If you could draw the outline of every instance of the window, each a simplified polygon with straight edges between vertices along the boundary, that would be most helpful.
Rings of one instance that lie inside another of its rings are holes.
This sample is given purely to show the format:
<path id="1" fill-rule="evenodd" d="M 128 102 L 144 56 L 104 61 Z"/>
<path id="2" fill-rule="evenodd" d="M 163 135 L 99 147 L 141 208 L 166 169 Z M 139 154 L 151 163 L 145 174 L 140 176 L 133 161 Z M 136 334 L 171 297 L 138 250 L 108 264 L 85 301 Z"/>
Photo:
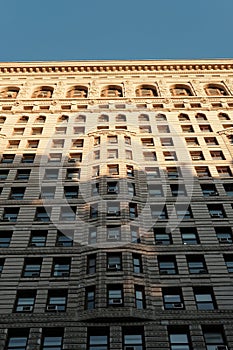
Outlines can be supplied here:
<path id="1" fill-rule="evenodd" d="M 189 138 L 185 138 L 186 144 L 191 147 L 191 146 L 194 147 L 199 145 L 198 139 L 195 137 L 191 137 Z"/>
<path id="2" fill-rule="evenodd" d="M 14 128 L 13 131 L 13 135 L 16 135 L 14 136 L 19 135 L 23 135 L 25 130 L 25 128 Z"/>
<path id="3" fill-rule="evenodd" d="M 148 193 L 150 197 L 162 197 L 164 195 L 163 192 L 162 185 L 152 184 L 148 184 Z"/>
<path id="4" fill-rule="evenodd" d="M 53 141 L 52 139 L 52 143 L 51 147 L 54 148 L 63 148 L 64 146 L 64 140 L 62 139 L 54 139 Z"/>
<path id="5" fill-rule="evenodd" d="M 10 245 L 11 240 L 12 236 L 12 232 L 10 231 L 5 231 L 5 230 L 0 232 L 0 248 L 8 248 Z"/>
<path id="6" fill-rule="evenodd" d="M 171 179 L 176 179 L 181 176 L 180 168 L 174 167 L 167 167 L 166 169 L 168 178 Z"/>
<path id="7" fill-rule="evenodd" d="M 56 180 L 58 179 L 58 175 L 59 169 L 45 169 L 44 180 Z"/>
<path id="8" fill-rule="evenodd" d="M 176 197 L 181 196 L 187 196 L 186 189 L 185 190 L 185 185 L 183 184 L 172 184 L 170 185 L 172 196 Z"/>
<path id="9" fill-rule="evenodd" d="M 71 199 L 78 198 L 79 188 L 78 186 L 64 186 L 64 198 L 69 199 Z"/>
<path id="10" fill-rule="evenodd" d="M 119 165 L 117 164 L 112 164 L 107 166 L 108 168 L 108 175 L 110 176 L 115 175 L 119 175 Z"/>
<path id="11" fill-rule="evenodd" d="M 34 219 L 35 221 L 44 222 L 50 222 L 51 208 L 49 207 L 45 208 L 43 207 L 38 207 L 37 209 L 36 207 L 35 219 Z"/>
<path id="12" fill-rule="evenodd" d="M 167 119 L 166 115 L 161 113 L 160 113 L 156 115 L 155 118 L 157 122 L 162 121 L 166 121 Z"/>
<path id="13" fill-rule="evenodd" d="M 133 158 L 132 151 L 128 150 L 126 150 L 125 153 L 125 159 L 130 160 L 134 159 Z"/>
<path id="14" fill-rule="evenodd" d="M 192 125 L 181 125 L 182 132 L 189 133 L 195 132 L 194 131 L 194 130 Z"/>
<path id="15" fill-rule="evenodd" d="M 16 300 L 14 308 L 15 313 L 16 312 L 32 312 L 34 307 L 36 295 L 36 291 L 32 290 L 23 290 L 17 292 Z"/>
<path id="16" fill-rule="evenodd" d="M 39 142 L 39 140 L 28 140 L 27 147 L 28 148 L 38 148 Z"/>
<path id="17" fill-rule="evenodd" d="M 217 139 L 214 137 L 205 137 L 204 139 L 208 147 L 209 146 L 213 146 L 218 145 Z"/>
<path id="18" fill-rule="evenodd" d="M 123 349 L 126 350 L 144 350 L 144 332 L 143 327 L 139 327 L 136 326 L 132 327 L 123 327 L 122 331 L 123 335 Z"/>
<path id="19" fill-rule="evenodd" d="M 172 138 L 160 138 L 160 141 L 162 146 L 167 146 L 165 147 L 169 146 L 173 146 L 174 145 L 173 142 Z"/>
<path id="20" fill-rule="evenodd" d="M 107 256 L 107 271 L 118 271 L 122 270 L 122 257 L 121 253 L 108 253 Z"/>
<path id="21" fill-rule="evenodd" d="M 95 166 L 93 167 L 92 168 L 92 177 L 98 177 L 100 174 L 100 167 L 99 166 Z"/>
<path id="22" fill-rule="evenodd" d="M 91 310 L 95 308 L 95 286 L 88 286 L 90 287 L 86 287 L 85 292 L 85 309 L 87 310 Z"/>
<path id="23" fill-rule="evenodd" d="M 134 177 L 134 170 L 133 166 L 129 165 L 126 165 L 126 173 L 127 177 Z"/>
<path id="24" fill-rule="evenodd" d="M 108 226 L 107 227 L 107 241 L 120 241 L 121 237 L 121 227 L 116 225 L 110 225 Z"/>
<path id="25" fill-rule="evenodd" d="M 43 329 L 42 337 L 42 341 L 41 350 L 62 350 L 63 346 L 63 339 L 64 329 L 55 327 L 57 328 L 51 328 Z"/>
<path id="26" fill-rule="evenodd" d="M 96 160 L 100 159 L 100 150 L 97 150 L 93 152 L 93 159 Z M 110 157 L 110 158 L 114 158 L 114 153 L 112 157 Z M 109 154 L 108 153 L 108 157 L 109 159 Z"/>
<path id="27" fill-rule="evenodd" d="M 223 121 L 230 120 L 230 118 L 228 114 L 226 113 L 222 113 L 222 112 L 218 114 L 218 116 L 219 120 Z"/>
<path id="28" fill-rule="evenodd" d="M 201 167 L 195 167 L 196 173 L 198 178 L 199 177 L 210 177 L 210 175 L 209 168 L 207 166 L 203 166 Z"/>
<path id="29" fill-rule="evenodd" d="M 23 270 L 22 277 L 39 277 L 40 275 L 41 268 L 42 264 L 42 258 L 26 258 L 24 264 Z"/>
<path id="30" fill-rule="evenodd" d="M 205 87 L 205 91 L 208 96 L 223 96 L 227 95 L 225 88 L 223 86 L 210 84 Z"/>
<path id="31" fill-rule="evenodd" d="M 168 125 L 158 125 L 157 128 L 158 128 L 158 132 L 161 133 L 170 133 L 170 129 Z"/>
<path id="32" fill-rule="evenodd" d="M 10 222 L 16 222 L 17 220 L 18 215 L 19 211 L 19 208 L 5 208 L 4 210 L 3 217 L 3 221 Z"/>
<path id="33" fill-rule="evenodd" d="M 12 187 L 11 190 L 10 194 L 9 199 L 16 200 L 22 200 L 24 196 L 25 188 L 26 187 Z"/>
<path id="34" fill-rule="evenodd" d="M 181 228 L 180 229 L 181 236 L 182 240 L 182 243 L 185 245 L 194 244 L 198 244 L 199 242 L 199 241 L 196 229 L 195 228 L 187 227 L 183 227 Z"/>
<path id="35" fill-rule="evenodd" d="M 142 85 L 142 86 L 137 88 L 136 91 L 136 97 L 151 97 L 158 96 L 157 93 L 156 88 L 153 86 Z"/>
<path id="36" fill-rule="evenodd" d="M 210 216 L 213 218 L 222 218 L 226 217 L 226 215 L 222 204 L 208 204 L 207 207 L 209 211 Z"/>
<path id="37" fill-rule="evenodd" d="M 19 123 L 23 124 L 28 122 L 29 118 L 28 116 L 23 116 L 18 119 L 18 123 Z"/>
<path id="38" fill-rule="evenodd" d="M 217 236 L 219 243 L 224 244 L 231 244 L 233 243 L 233 239 L 232 232 L 230 227 L 223 227 L 219 226 L 221 227 L 215 227 L 216 236 Z"/>
<path id="39" fill-rule="evenodd" d="M 4 170 L 0 170 L 0 181 L 3 181 L 7 179 L 9 172 L 9 170 L 8 170 L 2 169 Z"/>
<path id="40" fill-rule="evenodd" d="M 35 121 L 37 123 L 45 123 L 46 119 L 46 116 L 42 116 L 42 115 L 38 117 L 37 117 Z"/>
<path id="41" fill-rule="evenodd" d="M 73 87 L 72 89 L 68 90 L 67 94 L 66 95 L 67 98 L 85 98 L 87 97 L 87 93 L 88 91 L 86 87 L 78 86 Z"/>
<path id="42" fill-rule="evenodd" d="M 171 86 L 170 91 L 172 96 L 191 96 L 193 95 L 189 86 L 185 85 L 176 85 L 172 87 Z"/>
<path id="43" fill-rule="evenodd" d="M 98 196 L 99 194 L 99 183 L 95 183 L 91 185 L 91 192 L 92 196 Z"/>
<path id="44" fill-rule="evenodd" d="M 96 228 L 90 228 L 89 230 L 88 239 L 88 243 L 91 244 L 96 244 L 97 242 L 97 232 Z"/>
<path id="45" fill-rule="evenodd" d="M 190 155 L 192 160 L 195 161 L 197 161 L 204 160 L 204 157 L 202 151 L 190 151 Z"/>
<path id="46" fill-rule="evenodd" d="M 65 232 L 57 231 L 57 233 L 56 246 L 65 247 L 72 247 L 73 245 L 73 234 L 74 234 L 73 230 L 66 230 Z"/>
<path id="47" fill-rule="evenodd" d="M 66 174 L 66 179 L 71 181 L 75 181 L 80 179 L 80 169 L 74 168 L 76 169 L 67 169 Z"/>
<path id="48" fill-rule="evenodd" d="M 143 156 L 145 161 L 157 161 L 156 153 L 154 152 L 143 152 Z"/>
<path id="49" fill-rule="evenodd" d="M 176 152 L 163 152 L 164 160 L 167 161 L 177 161 L 177 157 Z"/>
<path id="50" fill-rule="evenodd" d="M 115 202 L 108 202 L 107 205 L 107 215 L 110 216 L 119 216 L 121 214 L 120 211 L 120 204 L 121 203 L 113 201 Z"/>
<path id="51" fill-rule="evenodd" d="M 4 124 L 6 120 L 6 117 L 0 116 L 0 124 Z"/>
<path id="52" fill-rule="evenodd" d="M 48 87 L 42 87 L 40 88 L 35 90 L 32 96 L 32 98 L 50 98 L 52 97 L 53 89 L 54 88 Z"/>
<path id="53" fill-rule="evenodd" d="M 100 137 L 94 137 L 94 146 L 96 146 L 100 144 Z"/>
<path id="54" fill-rule="evenodd" d="M 66 134 L 67 128 L 65 127 L 56 127 L 55 130 L 55 134 L 59 135 L 63 135 Z"/>
<path id="55" fill-rule="evenodd" d="M 226 166 L 222 166 L 220 167 L 216 167 L 216 169 L 220 177 L 231 177 L 232 175 L 232 173 L 230 167 Z"/>
<path id="56" fill-rule="evenodd" d="M 159 169 L 158 167 L 145 167 L 145 172 L 147 179 L 147 180 L 151 180 L 155 179 L 160 178 L 160 174 Z"/>
<path id="57" fill-rule="evenodd" d="M 93 203 L 92 205 L 91 203 L 90 210 L 90 218 L 93 219 L 97 219 L 98 217 L 98 204 Z"/>
<path id="58" fill-rule="evenodd" d="M 176 259 L 175 256 L 158 256 L 159 273 L 162 275 L 164 275 L 177 274 L 178 272 L 176 263 Z"/>
<path id="59" fill-rule="evenodd" d="M 46 311 L 52 312 L 57 311 L 62 312 L 66 311 L 67 297 L 67 290 L 59 290 L 55 289 L 57 290 L 49 290 L 48 292 L 48 296 L 46 308 Z"/>
<path id="60" fill-rule="evenodd" d="M 7 148 L 10 149 L 17 149 L 19 147 L 20 141 L 21 140 L 10 140 L 8 143 L 8 144 Z"/>
<path id="61" fill-rule="evenodd" d="M 223 330 L 222 325 L 213 325 L 209 326 L 202 326 L 206 347 L 207 350 L 227 350 L 228 348 L 226 344 L 226 342 Z"/>
<path id="62" fill-rule="evenodd" d="M 72 207 L 66 206 L 68 207 L 61 207 L 60 216 L 60 221 L 74 221 L 76 216 L 76 212 L 77 208 L 74 206 L 70 206 Z"/>
<path id="63" fill-rule="evenodd" d="M 34 127 L 36 128 L 32 128 L 32 130 L 31 134 L 34 135 L 38 135 L 42 134 L 43 128 L 41 127 Z"/>
<path id="64" fill-rule="evenodd" d="M 218 196 L 218 193 L 216 189 L 215 184 L 201 184 L 201 188 L 202 190 L 203 196 L 207 197 L 212 196 Z"/>
<path id="65" fill-rule="evenodd" d="M 128 190 L 128 194 L 131 196 L 136 196 L 136 191 L 135 184 L 131 182 L 128 182 L 127 184 Z"/>
<path id="66" fill-rule="evenodd" d="M 82 153 L 70 153 L 69 155 L 68 162 L 71 163 L 77 163 L 82 162 Z"/>
<path id="67" fill-rule="evenodd" d="M 58 162 L 60 163 L 62 158 L 62 154 L 60 153 L 50 153 L 48 157 L 48 162 L 51 163 L 56 162 L 54 163 Z"/>
<path id="68" fill-rule="evenodd" d="M 114 182 L 110 181 L 112 182 L 107 182 L 107 193 L 110 194 L 118 194 L 119 191 L 118 182 Z"/>
<path id="69" fill-rule="evenodd" d="M 177 217 L 180 219 L 191 219 L 193 217 L 191 209 L 191 208 L 189 205 L 186 209 L 183 205 L 177 205 L 176 208 Z"/>
<path id="70" fill-rule="evenodd" d="M 233 273 L 233 255 L 229 254 L 225 254 L 224 257 L 225 262 L 227 269 L 229 273 Z"/>
<path id="71" fill-rule="evenodd" d="M 189 273 L 192 274 L 204 274 L 208 273 L 206 265 L 204 256 L 202 255 L 187 255 L 186 257 L 189 270 Z"/>
<path id="72" fill-rule="evenodd" d="M 215 160 L 225 160 L 225 159 L 224 155 L 222 151 L 210 151 L 210 154 L 214 161 Z"/>
<path id="73" fill-rule="evenodd" d="M 120 114 L 116 116 L 116 122 L 126 122 L 126 116 L 122 114 Z"/>
<path id="74" fill-rule="evenodd" d="M 202 125 L 199 125 L 200 131 L 205 132 L 212 132 L 212 129 L 210 125 L 206 124 Z"/>
<path id="75" fill-rule="evenodd" d="M 5 261 L 5 259 L 1 258 L 0 259 L 0 276 L 1 274 L 2 273 Z"/>
<path id="76" fill-rule="evenodd" d="M 41 190 L 40 198 L 45 199 L 53 199 L 55 195 L 55 193 L 56 187 L 42 187 Z"/>
<path id="77" fill-rule="evenodd" d="M 110 159 L 114 159 L 118 158 L 118 150 L 116 149 L 111 149 L 107 150 L 107 157 L 108 159 L 112 158 Z M 97 159 L 99 159 L 98 157 Z"/>
<path id="78" fill-rule="evenodd" d="M 74 134 L 84 134 L 85 132 L 85 127 L 74 127 L 73 130 Z"/>
<path id="79" fill-rule="evenodd" d="M 107 294 L 108 306 L 122 306 L 123 304 L 123 286 L 121 285 L 109 285 L 107 288 Z"/>
<path id="80" fill-rule="evenodd" d="M 35 158 L 35 154 L 24 154 L 23 153 L 21 162 L 24 163 L 33 163 Z"/>
<path id="81" fill-rule="evenodd" d="M 167 210 L 165 205 L 164 207 L 161 205 L 151 205 L 151 215 L 153 219 L 165 220 L 168 219 Z"/>
<path id="82" fill-rule="evenodd" d="M 200 121 L 207 120 L 207 118 L 205 114 L 203 113 L 197 113 L 195 117 L 197 121 Z"/>
<path id="83" fill-rule="evenodd" d="M 217 308 L 216 303 L 214 299 L 214 296 L 213 291 L 211 287 L 194 287 L 193 289 L 196 302 L 197 309 L 200 310 L 212 310 Z"/>
<path id="84" fill-rule="evenodd" d="M 140 116 L 139 114 L 138 121 L 139 122 L 149 121 L 149 116 L 146 114 L 141 114 Z"/>
<path id="85" fill-rule="evenodd" d="M 87 258 L 87 274 L 95 274 L 96 272 L 96 254 L 90 254 L 92 255 L 88 255 Z"/>
<path id="86" fill-rule="evenodd" d="M 48 231 L 44 231 L 40 230 L 42 231 L 32 231 L 31 234 L 29 244 L 29 246 L 34 247 L 44 247 L 46 244 L 46 242 Z"/>
<path id="87" fill-rule="evenodd" d="M 141 138 L 141 140 L 143 147 L 147 147 L 154 146 L 154 142 L 153 138 Z"/>
<path id="88" fill-rule="evenodd" d="M 134 253 L 136 254 L 132 254 L 133 264 L 133 272 L 136 273 L 142 273 L 143 271 L 142 262 L 142 258 L 140 254 L 138 254 Z"/>
<path id="89" fill-rule="evenodd" d="M 69 277 L 70 274 L 71 260 L 70 258 L 54 258 L 53 263 L 52 272 L 52 276 L 55 277 Z"/>
<path id="90" fill-rule="evenodd" d="M 155 227 L 154 230 L 155 244 L 158 245 L 167 245 L 172 244 L 172 238 L 170 233 L 166 232 L 166 228 L 160 227 Z"/>
<path id="91" fill-rule="evenodd" d="M 13 163 L 15 156 L 14 154 L 3 154 L 2 156 L 1 163 L 8 164 Z"/>
<path id="92" fill-rule="evenodd" d="M 134 286 L 135 296 L 135 305 L 137 309 L 144 309 L 146 308 L 145 295 L 144 286 L 136 285 Z"/>
<path id="93" fill-rule="evenodd" d="M 21 181 L 27 180 L 29 179 L 31 171 L 30 169 L 19 169 L 18 171 L 17 169 L 16 178 L 14 179 L 19 180 L 23 180 Z"/>
<path id="94" fill-rule="evenodd" d="M 192 349 L 190 339 L 189 331 L 187 327 L 169 327 L 168 330 L 170 346 L 170 350 L 190 350 Z"/>
<path id="95" fill-rule="evenodd" d="M 181 288 L 172 287 L 168 288 L 170 287 L 166 288 L 164 288 L 162 289 L 163 299 L 164 310 L 174 309 L 184 309 L 184 304 L 183 299 L 182 292 Z"/>
<path id="96" fill-rule="evenodd" d="M 137 217 L 138 215 L 137 204 L 135 203 L 129 203 L 129 217 L 132 219 Z"/>
<path id="97" fill-rule="evenodd" d="M 108 328 L 98 327 L 89 327 L 88 330 L 88 345 L 87 350 L 108 350 L 109 348 L 109 332 Z"/>
<path id="98" fill-rule="evenodd" d="M 178 120 L 181 122 L 185 122 L 190 120 L 190 119 L 188 115 L 184 113 L 180 113 L 178 116 Z"/>
<path id="99" fill-rule="evenodd" d="M 112 98 L 119 97 L 123 97 L 122 88 L 118 86 L 108 86 L 103 89 L 102 89 L 101 93 L 101 97 L 108 97 Z"/>
<path id="100" fill-rule="evenodd" d="M 127 136 L 124 136 L 124 141 L 126 145 L 131 145 L 131 138 Z"/>
<path id="101" fill-rule="evenodd" d="M 138 227 L 132 226 L 130 226 L 130 230 L 131 240 L 132 243 L 140 243 L 141 241 L 139 233 L 139 231 Z"/>
<path id="102" fill-rule="evenodd" d="M 101 114 L 98 118 L 98 122 L 109 122 L 109 116 L 105 114 Z"/>
<path id="103" fill-rule="evenodd" d="M 29 329 L 21 328 L 19 329 L 9 329 L 8 334 L 7 341 L 6 350 L 26 350 L 28 341 L 29 333 Z"/>
<path id="104" fill-rule="evenodd" d="M 107 142 L 110 144 L 114 144 L 118 142 L 118 140 L 117 136 L 107 136 Z"/>

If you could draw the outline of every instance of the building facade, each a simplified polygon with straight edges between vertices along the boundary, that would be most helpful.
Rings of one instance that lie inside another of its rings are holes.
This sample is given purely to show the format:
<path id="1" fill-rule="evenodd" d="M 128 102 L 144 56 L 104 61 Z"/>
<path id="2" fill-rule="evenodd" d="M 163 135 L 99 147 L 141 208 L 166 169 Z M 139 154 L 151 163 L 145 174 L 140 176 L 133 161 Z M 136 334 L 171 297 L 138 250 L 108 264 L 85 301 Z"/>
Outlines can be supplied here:
<path id="1" fill-rule="evenodd" d="M 114 61 L 0 63 L 0 202 L 0 348 L 6 350 L 221 350 L 233 349 L 233 253 L 232 249 L 233 197 L 233 60 L 204 60 L 200 61 Z"/>

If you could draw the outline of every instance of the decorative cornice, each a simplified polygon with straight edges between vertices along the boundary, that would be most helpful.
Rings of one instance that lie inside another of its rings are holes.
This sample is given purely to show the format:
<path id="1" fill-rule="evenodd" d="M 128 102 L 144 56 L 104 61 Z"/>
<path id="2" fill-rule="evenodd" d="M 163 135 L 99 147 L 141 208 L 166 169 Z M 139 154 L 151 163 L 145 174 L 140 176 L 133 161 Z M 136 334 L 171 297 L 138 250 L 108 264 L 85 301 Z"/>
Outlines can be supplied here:
<path id="1" fill-rule="evenodd" d="M 64 74 L 81 73 L 145 73 L 152 72 L 157 73 L 172 72 L 176 73 L 195 72 L 204 71 L 208 72 L 215 71 L 233 71 L 233 59 L 221 59 L 219 60 L 201 60 L 161 61 L 150 61 L 152 60 L 144 61 L 85 61 L 47 62 L 26 62 L 0 63 L 0 73 L 5 74 L 47 74 L 66 73 Z"/>

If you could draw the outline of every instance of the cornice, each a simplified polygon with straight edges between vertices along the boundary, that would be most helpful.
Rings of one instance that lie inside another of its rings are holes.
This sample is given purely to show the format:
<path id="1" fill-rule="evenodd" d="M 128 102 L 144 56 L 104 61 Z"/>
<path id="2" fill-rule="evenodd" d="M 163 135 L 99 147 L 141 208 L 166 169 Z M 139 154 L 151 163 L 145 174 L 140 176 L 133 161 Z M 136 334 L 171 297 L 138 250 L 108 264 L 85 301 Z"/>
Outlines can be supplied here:
<path id="1" fill-rule="evenodd" d="M 40 74 L 73 73 L 106 73 L 146 73 L 150 72 L 159 73 L 172 73 L 170 72 L 179 73 L 201 72 L 232 71 L 233 73 L 233 59 L 222 59 L 218 60 L 184 60 L 176 61 L 178 60 L 158 61 L 146 60 L 142 61 L 68 61 L 34 62 L 12 62 L 0 63 L 0 73 L 5 74 Z"/>

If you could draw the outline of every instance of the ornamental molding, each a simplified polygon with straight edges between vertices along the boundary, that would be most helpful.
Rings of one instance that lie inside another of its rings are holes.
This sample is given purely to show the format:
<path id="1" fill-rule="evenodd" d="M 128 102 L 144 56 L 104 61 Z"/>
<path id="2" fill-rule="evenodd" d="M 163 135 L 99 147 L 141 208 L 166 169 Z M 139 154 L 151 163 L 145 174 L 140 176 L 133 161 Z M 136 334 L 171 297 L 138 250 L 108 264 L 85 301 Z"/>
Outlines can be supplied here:
<path id="1" fill-rule="evenodd" d="M 63 73 L 67 74 L 78 73 L 94 73 L 92 74 L 101 73 L 148 73 L 155 72 L 153 73 L 178 72 L 180 73 L 201 72 L 205 71 L 206 73 L 214 71 L 233 71 L 233 59 L 224 59 L 222 60 L 200 60 L 166 61 L 90 61 L 85 61 L 49 62 L 38 62 L 0 63 L 0 73 L 5 74 L 50 74 Z"/>

